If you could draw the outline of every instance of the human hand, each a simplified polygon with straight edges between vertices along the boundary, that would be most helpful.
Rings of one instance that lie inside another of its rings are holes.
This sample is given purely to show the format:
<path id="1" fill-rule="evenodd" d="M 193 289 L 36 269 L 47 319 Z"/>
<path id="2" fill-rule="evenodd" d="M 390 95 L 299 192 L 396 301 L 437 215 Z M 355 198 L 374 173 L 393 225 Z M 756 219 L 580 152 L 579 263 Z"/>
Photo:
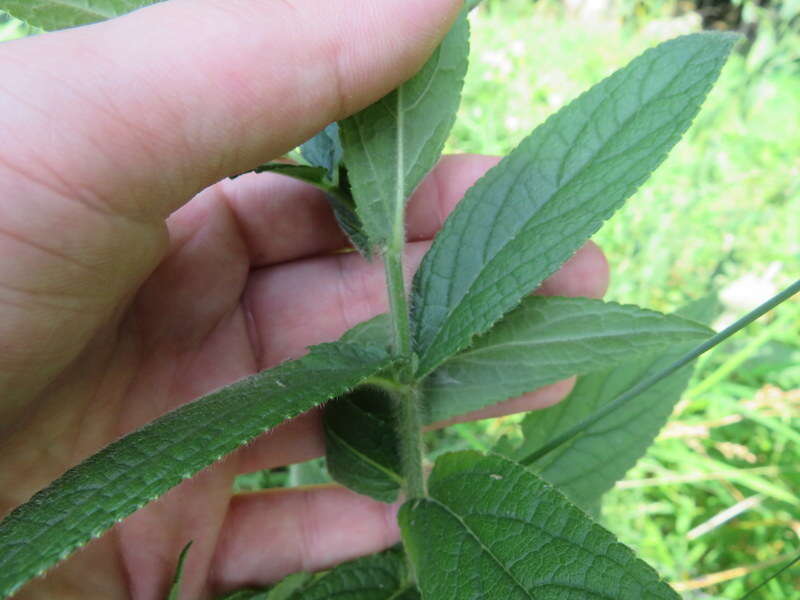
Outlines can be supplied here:
<path id="1" fill-rule="evenodd" d="M 382 268 L 353 254 L 332 254 L 346 244 L 323 198 L 314 189 L 278 176 L 252 175 L 211 184 L 281 155 L 329 123 L 361 109 L 396 86 L 417 69 L 446 30 L 460 4 L 454 0 L 347 0 L 332 6 L 309 0 L 170 0 L 114 22 L 0 45 L 5 87 L 1 92 L 0 230 L 0 514 L 4 514 L 66 470 L 121 435 L 206 392 L 303 353 L 307 345 L 336 339 L 347 328 L 386 310 Z M 288 423 L 170 492 L 21 592 L 19 598 L 163 598 L 180 549 L 194 539 L 186 570 L 185 595 L 197 599 L 240 586 L 264 584 L 296 570 L 316 570 L 395 542 L 394 509 L 332 486 L 231 496 L 236 474 L 303 461 L 324 452 L 317 412 Z M 445 158 L 419 189 L 408 208 L 409 264 L 418 262 L 448 211 L 495 159 L 463 155 Z M 589 244 L 544 285 L 541 293 L 600 296 L 606 288 L 607 268 L 601 253 Z M 473 418 L 543 407 L 562 398 L 571 385 L 567 381 L 468 417 Z"/>

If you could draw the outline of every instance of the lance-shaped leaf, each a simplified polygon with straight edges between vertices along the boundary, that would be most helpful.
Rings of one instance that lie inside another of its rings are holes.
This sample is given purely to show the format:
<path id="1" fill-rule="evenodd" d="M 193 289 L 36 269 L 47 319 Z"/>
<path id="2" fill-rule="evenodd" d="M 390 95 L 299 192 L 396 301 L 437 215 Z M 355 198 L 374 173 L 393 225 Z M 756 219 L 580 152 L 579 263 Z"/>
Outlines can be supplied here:
<path id="1" fill-rule="evenodd" d="M 384 502 L 396 501 L 402 482 L 402 461 L 399 450 L 399 441 L 396 431 L 393 402 L 390 396 L 379 387 L 365 386 L 326 406 L 323 419 L 326 442 L 326 454 L 328 471 L 336 481 L 361 494 L 367 495 Z"/>
<path id="2" fill-rule="evenodd" d="M 641 357 L 667 351 L 680 344 L 695 344 L 713 335 L 713 331 L 693 321 L 633 306 L 582 298 L 533 297 L 527 298 L 485 335 L 479 337 L 469 349 L 445 361 L 423 384 L 423 394 L 427 423 L 436 422 L 520 395 L 565 378 L 601 370 Z"/>
<path id="3" fill-rule="evenodd" d="M 419 600 L 420 597 L 415 585 L 411 582 L 403 553 L 398 549 L 392 549 L 387 551 L 345 563 L 329 571 L 314 575 L 298 574 L 290 576 L 271 589 L 263 591 L 251 591 L 243 590 L 225 596 L 219 600 L 332 600 L 336 599 L 357 600 Z"/>
<path id="4" fill-rule="evenodd" d="M 690 124 L 722 66 L 737 36 L 732 34 L 704 33 L 677 38 L 651 49 L 553 115 L 472 187 L 442 228 L 415 277 L 412 298 L 413 329 L 421 374 L 426 374 L 450 356 L 469 345 L 472 337 L 485 331 L 569 258 L 659 165 Z"/>
<path id="5" fill-rule="evenodd" d="M 384 348 L 353 344 L 346 335 L 340 342 L 316 346 L 304 357 L 243 380 L 178 409 L 116 442 L 69 471 L 25 504 L 15 510 L 0 523 L 0 597 L 6 598 L 28 580 L 38 575 L 130 514 L 212 463 L 276 425 L 354 387 L 367 377 L 387 366 L 391 360 Z"/>
<path id="6" fill-rule="evenodd" d="M 0 0 L 0 10 L 4 10 L 13 16 L 34 26 L 47 30 L 57 30 L 107 20 L 162 0 Z"/>
<path id="7" fill-rule="evenodd" d="M 399 517 L 405 545 L 416 571 L 420 589 L 425 600 L 550 600 L 578 599 L 633 600 L 678 600 L 679 596 L 647 564 L 636 558 L 633 552 L 530 470 L 499 456 L 483 456 L 473 451 L 442 456 L 438 461 L 429 481 L 430 498 L 411 501 L 403 506 Z"/>
<path id="8" fill-rule="evenodd" d="M 692 366 L 687 366 L 671 375 L 579 435 L 543 457 L 532 466 L 544 479 L 554 485 L 575 503 L 588 510 L 596 507 L 602 497 L 644 454 L 666 422 L 692 376 Z M 615 368 L 579 377 L 571 394 L 559 404 L 543 410 L 529 413 L 522 422 L 523 442 L 513 451 L 503 451 L 522 461 L 554 437 L 585 419 L 647 376 L 667 366 L 695 344 L 677 343 L 660 356 L 635 358 Z M 717 298 L 710 297 L 686 306 L 678 314 L 707 322 L 713 320 Z"/>
<path id="9" fill-rule="evenodd" d="M 469 33 L 466 12 L 462 12 L 449 33 L 419 73 L 381 100 L 340 123 L 340 132 L 346 166 L 358 212 L 373 245 L 382 246 L 389 240 L 395 228 L 404 226 L 402 219 L 405 203 L 418 185 L 438 160 L 455 119 L 467 66 Z"/>

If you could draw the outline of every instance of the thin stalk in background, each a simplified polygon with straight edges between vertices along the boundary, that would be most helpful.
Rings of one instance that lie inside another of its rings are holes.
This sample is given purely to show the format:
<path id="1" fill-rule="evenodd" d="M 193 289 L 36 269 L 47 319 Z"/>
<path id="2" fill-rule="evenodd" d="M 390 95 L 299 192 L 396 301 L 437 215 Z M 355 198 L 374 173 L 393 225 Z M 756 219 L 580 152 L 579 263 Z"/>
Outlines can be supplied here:
<path id="1" fill-rule="evenodd" d="M 520 461 L 523 465 L 530 465 L 561 445 L 578 435 L 621 407 L 634 398 L 736 333 L 800 291 L 800 279 L 796 282 L 723 330 L 691 350 L 662 370 L 642 380 L 611 402 L 582 421 L 556 437 Z"/>
<path id="2" fill-rule="evenodd" d="M 783 573 L 797 564 L 800 560 L 800 554 L 785 565 L 757 586 L 744 594 L 739 600 L 744 600 L 751 597 L 756 592 L 761 589 L 772 580 L 777 578 Z"/>

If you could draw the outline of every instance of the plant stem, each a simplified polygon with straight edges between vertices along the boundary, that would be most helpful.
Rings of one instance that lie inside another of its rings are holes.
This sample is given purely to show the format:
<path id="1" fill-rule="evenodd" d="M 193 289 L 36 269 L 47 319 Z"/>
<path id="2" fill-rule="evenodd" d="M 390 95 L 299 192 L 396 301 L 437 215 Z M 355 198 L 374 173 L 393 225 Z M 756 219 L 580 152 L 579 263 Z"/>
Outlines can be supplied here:
<path id="1" fill-rule="evenodd" d="M 629 401 L 734 334 L 760 317 L 779 304 L 800 292 L 800 279 L 793 284 L 723 330 L 697 346 L 664 369 L 645 378 L 581 422 L 563 432 L 523 459 L 518 462 L 524 465 L 530 465 L 550 452 L 592 426 L 621 407 Z"/>
<path id="2" fill-rule="evenodd" d="M 406 295 L 403 264 L 405 237 L 403 210 L 399 209 L 395 226 L 395 234 L 384 255 L 384 261 L 393 330 L 393 348 L 395 356 L 399 359 L 399 367 L 395 374 L 397 386 L 391 393 L 395 403 L 395 409 L 406 494 L 409 499 L 424 497 L 426 493 L 422 462 L 423 458 L 422 425 L 419 402 L 419 391 L 413 376 L 412 363 L 412 352 L 408 304 Z"/>
<path id="3" fill-rule="evenodd" d="M 393 244 L 384 255 L 384 260 L 393 332 L 394 354 L 398 357 L 410 359 L 411 355 L 411 347 L 409 313 L 405 290 L 402 255 L 403 251 L 402 243 L 399 249 L 395 249 Z"/>
<path id="4" fill-rule="evenodd" d="M 402 392 L 393 392 L 392 395 L 395 400 L 396 414 L 404 480 L 407 499 L 423 498 L 427 495 L 422 464 L 423 456 L 422 429 L 419 406 L 419 392 L 417 386 L 406 386 Z"/>

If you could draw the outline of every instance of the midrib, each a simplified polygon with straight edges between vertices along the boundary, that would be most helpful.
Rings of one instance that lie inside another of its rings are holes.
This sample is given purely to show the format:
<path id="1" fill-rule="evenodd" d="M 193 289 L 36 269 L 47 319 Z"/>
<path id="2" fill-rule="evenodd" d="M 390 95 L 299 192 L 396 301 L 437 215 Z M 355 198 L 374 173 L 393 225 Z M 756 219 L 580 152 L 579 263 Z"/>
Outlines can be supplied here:
<path id="1" fill-rule="evenodd" d="M 397 132 L 396 149 L 397 157 L 396 162 L 395 202 L 394 229 L 395 235 L 402 231 L 403 238 L 400 243 L 404 245 L 404 222 L 403 224 L 405 198 L 404 195 L 404 175 L 405 171 L 404 158 L 404 122 L 405 118 L 403 108 L 404 86 L 400 86 L 397 90 L 396 96 L 397 100 L 396 112 L 397 116 Z M 402 247 L 398 249 L 402 252 Z"/>

